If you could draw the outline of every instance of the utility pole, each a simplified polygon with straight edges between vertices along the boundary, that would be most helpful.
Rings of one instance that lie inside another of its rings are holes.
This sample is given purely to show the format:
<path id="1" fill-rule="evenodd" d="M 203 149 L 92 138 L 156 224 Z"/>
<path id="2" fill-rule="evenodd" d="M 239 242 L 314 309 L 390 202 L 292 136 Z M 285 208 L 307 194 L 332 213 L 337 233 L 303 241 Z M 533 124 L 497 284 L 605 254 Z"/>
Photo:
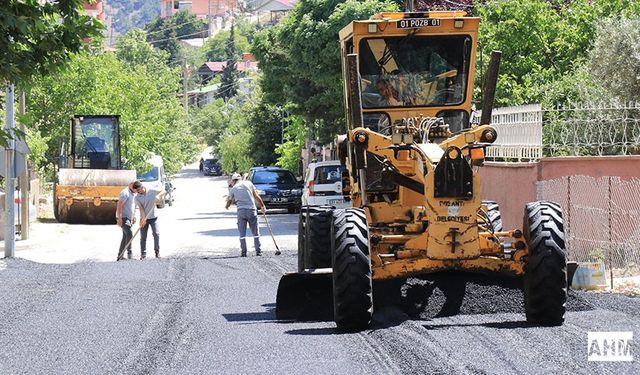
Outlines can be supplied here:
<path id="1" fill-rule="evenodd" d="M 189 72 L 188 71 L 188 67 L 187 63 L 185 58 L 185 60 L 183 60 L 183 91 L 184 107 L 185 115 L 188 115 L 188 103 L 189 105 L 188 98 L 188 76 Z"/>
<path id="2" fill-rule="evenodd" d="M 29 224 L 30 226 L 29 209 L 30 204 L 29 199 L 29 193 L 30 189 L 29 182 L 29 170 L 27 166 L 27 158 L 26 154 L 20 154 L 15 154 L 16 156 L 24 159 L 25 170 L 18 178 L 18 182 L 21 194 L 20 201 L 21 199 L 21 221 L 20 219 L 21 226 L 20 228 L 21 240 L 27 240 L 29 237 Z M 19 104 L 19 111 L 20 115 L 24 115 L 26 110 L 25 91 L 20 89 Z M 25 125 L 20 121 L 20 129 L 23 134 L 25 134 Z"/>
<path id="3" fill-rule="evenodd" d="M 208 32 L 207 36 L 210 37 L 211 37 L 212 31 L 212 25 L 211 6 L 211 0 L 208 0 Z"/>
<path id="4" fill-rule="evenodd" d="M 8 258 L 14 257 L 15 253 L 15 224 L 14 193 L 15 189 L 14 168 L 14 154 L 15 150 L 14 127 L 14 85 L 10 84 L 6 88 L 5 98 L 6 102 L 6 120 L 5 129 L 9 135 L 8 144 L 5 151 L 5 233 L 4 241 L 5 243 L 5 257 Z"/>

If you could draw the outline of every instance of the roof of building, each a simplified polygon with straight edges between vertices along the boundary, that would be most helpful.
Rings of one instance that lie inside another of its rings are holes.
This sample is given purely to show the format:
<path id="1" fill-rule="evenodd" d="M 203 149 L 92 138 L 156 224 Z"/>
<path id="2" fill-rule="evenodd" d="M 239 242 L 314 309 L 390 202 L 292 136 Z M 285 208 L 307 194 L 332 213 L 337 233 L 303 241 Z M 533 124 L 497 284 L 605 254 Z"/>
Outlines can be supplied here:
<path id="1" fill-rule="evenodd" d="M 226 62 L 206 62 L 197 70 L 201 71 L 204 70 L 208 70 L 214 73 L 218 73 L 223 71 L 226 65 Z M 242 72 L 252 70 L 258 70 L 258 63 L 255 61 L 238 61 L 236 66 L 238 71 Z"/>

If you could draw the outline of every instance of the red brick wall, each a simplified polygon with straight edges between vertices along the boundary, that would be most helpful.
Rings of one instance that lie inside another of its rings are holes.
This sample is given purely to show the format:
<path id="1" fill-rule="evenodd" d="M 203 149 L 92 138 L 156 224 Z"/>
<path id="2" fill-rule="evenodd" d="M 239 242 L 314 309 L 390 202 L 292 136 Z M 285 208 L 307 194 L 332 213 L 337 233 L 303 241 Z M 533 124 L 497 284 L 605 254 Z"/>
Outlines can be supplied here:
<path id="1" fill-rule="evenodd" d="M 546 158 L 536 163 L 503 163 L 487 162 L 479 171 L 482 182 L 481 199 L 497 201 L 500 206 L 503 223 L 506 230 L 510 229 L 521 228 L 523 211 L 525 204 L 536 200 L 536 182 L 556 179 L 566 176 L 588 176 L 593 177 L 616 176 L 624 180 L 635 178 L 640 178 L 640 156 L 605 156 L 601 157 L 566 157 Z"/>

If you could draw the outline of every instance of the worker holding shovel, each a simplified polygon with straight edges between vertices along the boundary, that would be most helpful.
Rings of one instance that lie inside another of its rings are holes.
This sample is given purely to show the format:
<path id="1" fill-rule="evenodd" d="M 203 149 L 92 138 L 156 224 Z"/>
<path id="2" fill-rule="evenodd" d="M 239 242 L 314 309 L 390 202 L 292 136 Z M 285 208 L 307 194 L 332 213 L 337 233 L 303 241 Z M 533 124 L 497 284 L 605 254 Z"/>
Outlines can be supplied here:
<path id="1" fill-rule="evenodd" d="M 142 186 L 141 182 L 136 180 L 136 181 L 130 183 L 119 194 L 116 212 L 116 219 L 117 225 L 121 227 L 123 234 L 120 245 L 117 258 L 118 261 L 124 259 L 124 251 L 127 250 L 127 258 L 131 260 L 132 256 L 131 243 L 133 236 L 131 228 L 136 221 L 135 214 L 135 195 Z"/>
<path id="2" fill-rule="evenodd" d="M 241 257 L 247 257 L 246 233 L 247 223 L 253 236 L 256 256 L 262 256 L 258 223 L 256 201 L 264 212 L 265 206 L 255 187 L 250 181 L 243 180 L 239 173 L 234 173 L 231 179 L 230 188 L 225 207 L 227 210 L 234 202 L 237 207 L 237 223 L 240 236 L 241 253 Z"/>

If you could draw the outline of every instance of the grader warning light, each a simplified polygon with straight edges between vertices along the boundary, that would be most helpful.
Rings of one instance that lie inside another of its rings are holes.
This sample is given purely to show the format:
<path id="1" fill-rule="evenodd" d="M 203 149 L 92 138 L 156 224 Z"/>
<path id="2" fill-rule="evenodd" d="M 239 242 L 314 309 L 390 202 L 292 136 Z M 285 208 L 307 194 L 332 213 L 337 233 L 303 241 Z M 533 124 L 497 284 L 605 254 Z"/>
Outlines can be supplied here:
<path id="1" fill-rule="evenodd" d="M 475 166 L 483 161 L 485 148 L 497 139 L 498 133 L 489 125 L 500 54 L 495 52 L 489 65 L 481 125 L 470 124 L 479 19 L 460 12 L 429 12 L 425 13 L 381 13 L 366 21 L 354 21 L 341 30 L 340 35 L 348 126 L 338 145 L 340 159 L 347 169 L 342 181 L 353 208 L 305 207 L 300 218 L 298 256 L 298 272 L 285 274 L 280 281 L 276 304 L 276 316 L 280 319 L 297 319 L 309 299 L 317 299 L 320 291 L 330 292 L 334 320 L 341 330 L 360 330 L 369 327 L 373 312 L 373 282 L 449 270 L 481 272 L 522 278 L 527 321 L 542 325 L 558 325 L 564 322 L 567 282 L 564 232 L 561 207 L 553 202 L 535 202 L 525 205 L 523 229 L 504 230 L 497 202 L 481 200 L 480 177 Z M 370 24 L 388 23 L 371 36 Z"/>

